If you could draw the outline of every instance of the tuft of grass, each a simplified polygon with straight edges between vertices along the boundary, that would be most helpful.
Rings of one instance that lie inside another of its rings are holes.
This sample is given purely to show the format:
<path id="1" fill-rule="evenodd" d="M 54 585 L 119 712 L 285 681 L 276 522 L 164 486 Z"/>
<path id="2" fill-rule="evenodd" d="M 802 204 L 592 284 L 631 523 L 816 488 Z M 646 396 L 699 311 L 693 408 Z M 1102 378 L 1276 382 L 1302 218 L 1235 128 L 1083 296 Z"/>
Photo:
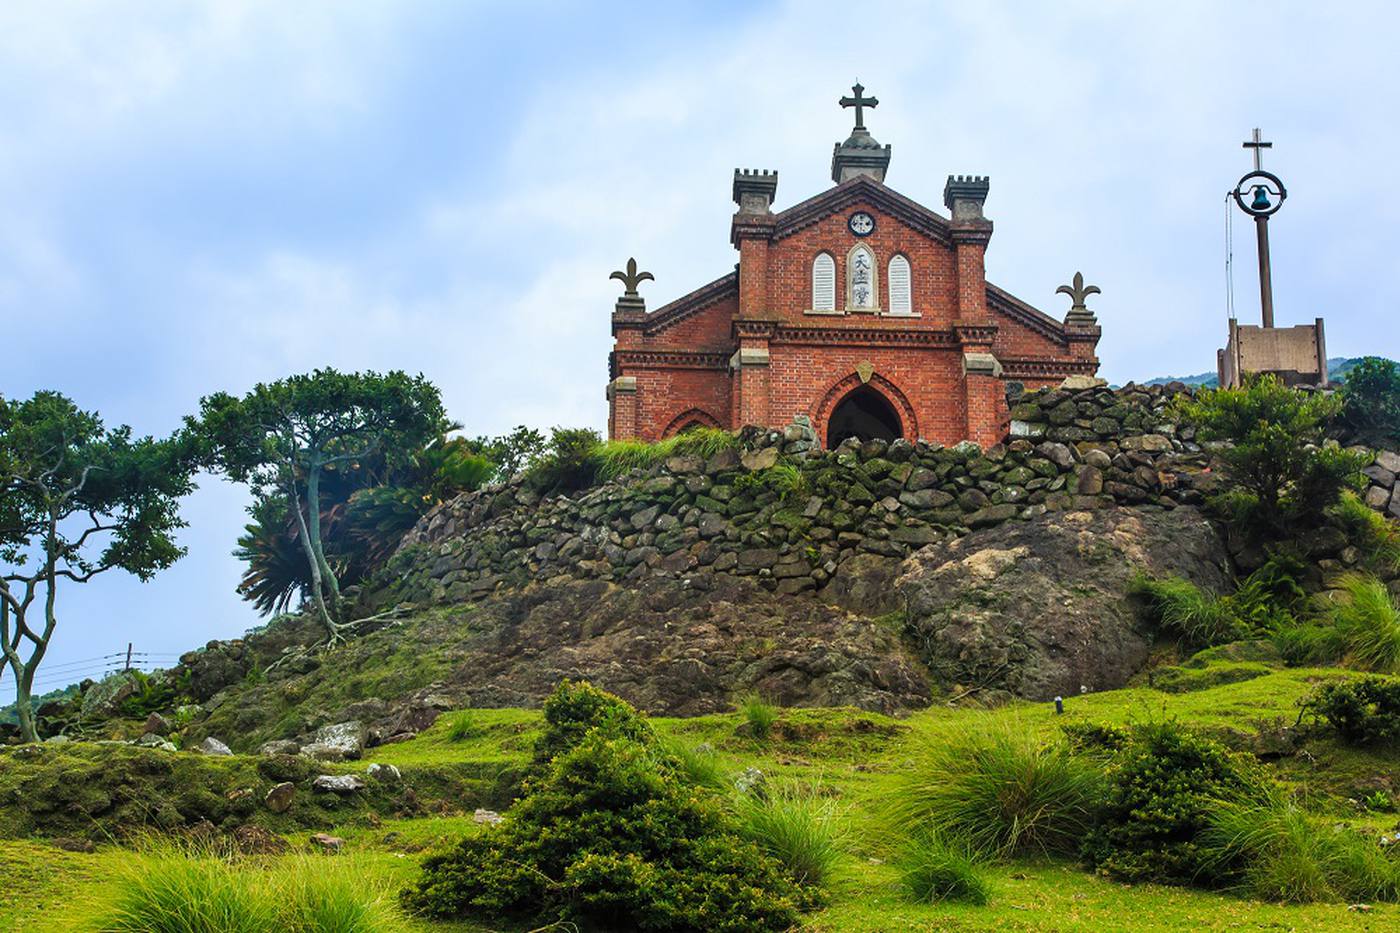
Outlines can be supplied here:
<path id="1" fill-rule="evenodd" d="M 354 860 L 303 856 L 279 859 L 274 865 L 219 853 L 214 850 L 157 845 L 132 855 L 116 880 L 114 893 L 105 899 L 93 928 L 104 933 L 388 933 L 404 929 L 401 915 L 373 885 L 366 885 Z"/>
<path id="2" fill-rule="evenodd" d="M 766 741 L 770 736 L 772 727 L 779 717 L 779 710 L 757 692 L 751 692 L 742 696 L 738 702 L 739 710 L 748 726 L 752 736 L 760 741 Z"/>
<path id="3" fill-rule="evenodd" d="M 708 458 L 722 450 L 737 447 L 739 443 L 738 436 L 721 429 L 708 427 L 696 427 L 658 442 L 650 443 L 637 440 L 616 440 L 600 444 L 594 452 L 599 464 L 598 475 L 607 480 L 624 475 L 634 469 L 649 469 L 671 457 L 687 455 Z"/>
<path id="4" fill-rule="evenodd" d="M 1154 578 L 1140 572 L 1130 583 L 1129 594 L 1143 600 L 1162 628 L 1177 635 L 1192 645 L 1212 646 L 1235 640 L 1242 635 L 1241 627 L 1229 603 L 1224 599 L 1204 591 L 1184 579 L 1174 576 Z"/>
<path id="5" fill-rule="evenodd" d="M 990 886 L 983 873 L 981 856 L 964 843 L 952 842 L 935 833 L 915 833 L 908 840 L 895 859 L 901 889 L 906 898 L 919 903 L 936 903 L 944 901 L 956 901 L 982 906 L 990 899 Z"/>
<path id="6" fill-rule="evenodd" d="M 795 883 L 805 886 L 819 886 L 829 879 L 832 869 L 842 856 L 846 843 L 843 825 L 843 810 L 833 798 L 823 796 L 815 785 L 784 784 L 776 787 L 769 786 L 763 794 L 746 794 L 738 797 L 735 808 L 742 832 L 780 862 Z"/>
<path id="7" fill-rule="evenodd" d="M 1094 807 L 1102 796 L 1102 779 L 1095 762 L 1072 754 L 1064 742 L 1043 742 L 1029 730 L 1014 730 L 1014 724 L 1005 723 L 996 728 L 966 731 L 949 741 L 925 745 L 914 767 L 894 793 L 888 810 L 893 825 L 961 841 L 972 850 L 1001 858 L 1030 853 L 1075 853 L 1092 824 Z"/>
<path id="8" fill-rule="evenodd" d="M 461 710 L 449 714 L 446 735 L 447 740 L 454 743 L 461 742 L 478 737 L 485 731 L 472 710 Z"/>
<path id="9" fill-rule="evenodd" d="M 1345 647 L 1346 654 L 1351 663 L 1367 670 L 1385 673 L 1400 672 L 1400 615 L 1385 585 L 1375 578 L 1356 573 L 1347 573 L 1334 582 L 1335 591 L 1323 597 L 1323 614 L 1331 623 Z"/>
<path id="10" fill-rule="evenodd" d="M 1400 866 L 1388 859 L 1377 844 L 1348 828 L 1323 825 L 1292 801 L 1276 795 L 1267 799 L 1219 805 L 1214 811 L 1201 840 L 1202 853 L 1212 873 L 1255 898 L 1293 904 L 1335 900 L 1395 901 L 1400 893 Z"/>
<path id="11" fill-rule="evenodd" d="M 724 792 L 729 789 L 729 782 L 723 763 L 717 754 L 708 746 L 692 746 L 677 740 L 671 740 L 664 743 L 665 749 L 676 762 L 683 777 L 696 786 Z"/>

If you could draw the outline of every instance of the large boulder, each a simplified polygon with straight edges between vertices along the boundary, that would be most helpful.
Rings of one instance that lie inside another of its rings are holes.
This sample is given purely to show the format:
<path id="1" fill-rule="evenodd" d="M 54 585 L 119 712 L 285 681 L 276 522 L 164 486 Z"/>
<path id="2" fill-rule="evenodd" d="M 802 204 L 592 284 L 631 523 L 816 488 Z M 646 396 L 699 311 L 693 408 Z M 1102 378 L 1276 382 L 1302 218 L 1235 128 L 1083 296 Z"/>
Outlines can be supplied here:
<path id="1" fill-rule="evenodd" d="M 1185 507 L 1167 511 L 1119 508 L 1090 512 L 1050 513 L 1034 521 L 1009 523 L 923 548 L 907 560 L 895 587 L 906 606 L 906 625 L 923 658 L 943 686 L 1002 691 L 1033 700 L 1120 687 L 1146 663 L 1154 635 L 1139 617 L 1126 594 L 1134 573 L 1176 574 L 1210 590 L 1220 591 L 1228 581 L 1228 556 L 1220 537 L 1198 511 Z"/>

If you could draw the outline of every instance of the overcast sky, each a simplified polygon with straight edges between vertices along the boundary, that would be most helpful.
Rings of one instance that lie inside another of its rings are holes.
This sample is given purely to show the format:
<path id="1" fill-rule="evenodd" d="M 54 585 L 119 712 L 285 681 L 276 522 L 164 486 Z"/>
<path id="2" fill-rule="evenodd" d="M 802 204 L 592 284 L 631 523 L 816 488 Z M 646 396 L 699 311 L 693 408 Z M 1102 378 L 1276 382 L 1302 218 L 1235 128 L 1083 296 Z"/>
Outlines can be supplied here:
<path id="1" fill-rule="evenodd" d="M 323 366 L 421 371 L 441 387 L 450 413 L 474 434 L 503 432 L 515 424 L 603 426 L 613 271 L 633 255 L 657 277 L 642 288 L 652 308 L 732 270 L 730 179 L 735 166 L 779 170 L 778 209 L 826 189 L 832 144 L 848 135 L 851 119 L 835 102 L 858 77 L 881 102 L 866 124 L 894 152 L 888 184 L 938 211 L 948 173 L 990 175 L 988 279 L 1059 317 L 1067 302 L 1053 291 L 1079 270 L 1100 288 L 1102 375 L 1114 381 L 1211 370 L 1225 330 L 1224 194 L 1251 163 L 1239 144 L 1257 124 L 1275 144 L 1264 165 L 1284 177 L 1291 197 L 1272 223 L 1274 288 L 1280 325 L 1326 316 L 1331 355 L 1400 354 L 1396 315 L 1400 209 L 1388 175 L 1398 150 L 1396 8 L 1386 3 L 659 3 L 618 6 L 513 3 L 10 2 L 0 5 L 0 390 L 12 397 L 52 388 L 142 433 L 169 433 L 204 395 Z M 86 659 L 126 647 L 173 654 L 259 622 L 233 592 L 240 568 L 229 553 L 245 519 L 246 490 L 208 477 L 185 506 L 187 558 L 147 584 L 111 576 L 64 595 L 45 688 Z M 1235 291 L 1241 317 L 1254 321 L 1258 302 L 1252 229 L 1237 215 Z"/>

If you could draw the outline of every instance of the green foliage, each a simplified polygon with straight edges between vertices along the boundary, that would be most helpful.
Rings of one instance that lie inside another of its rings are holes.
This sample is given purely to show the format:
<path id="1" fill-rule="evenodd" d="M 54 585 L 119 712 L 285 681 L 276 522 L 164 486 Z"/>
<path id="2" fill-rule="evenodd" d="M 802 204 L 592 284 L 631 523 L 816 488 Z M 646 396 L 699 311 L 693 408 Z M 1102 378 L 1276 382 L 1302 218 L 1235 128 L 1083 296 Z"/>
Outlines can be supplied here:
<path id="1" fill-rule="evenodd" d="M 1198 425 L 1203 437 L 1233 442 L 1219 452 L 1234 488 L 1216 502 L 1248 533 L 1261 540 L 1287 540 L 1315 526 L 1326 510 L 1337 502 L 1343 490 L 1355 484 L 1358 471 L 1366 465 L 1364 457 L 1345 451 L 1326 439 L 1326 426 L 1341 412 L 1341 401 L 1334 396 L 1304 393 L 1288 388 L 1274 376 L 1264 375 L 1237 389 L 1204 390 L 1193 399 L 1184 396 L 1177 402 L 1180 416 Z"/>
<path id="2" fill-rule="evenodd" d="M 601 467 L 599 452 L 603 442 L 596 431 L 584 428 L 570 429 L 554 427 L 547 450 L 533 461 L 526 472 L 526 480 L 533 489 L 545 494 L 569 493 L 588 488 L 597 481 Z"/>
<path id="3" fill-rule="evenodd" d="M 1258 799 L 1223 803 L 1212 811 L 1201 837 L 1201 855 L 1208 876 L 1216 882 L 1236 887 L 1252 897 L 1286 903 L 1304 903 L 1329 900 L 1358 901 L 1395 901 L 1400 890 L 1400 865 L 1389 860 L 1373 841 L 1346 827 L 1329 825 L 1306 813 L 1296 803 L 1277 792 Z"/>
<path id="4" fill-rule="evenodd" d="M 104 933 L 388 933 L 405 928 L 397 912 L 372 886 L 368 886 L 349 860 L 301 858 L 284 860 L 270 871 L 249 860 L 225 857 L 213 852 L 186 852 L 171 847 L 134 860 L 119 877 L 109 903 L 93 926 Z"/>
<path id="5" fill-rule="evenodd" d="M 1400 672 L 1400 615 L 1385 584 L 1371 577 L 1350 572 L 1334 581 L 1335 590 L 1321 596 L 1324 618 L 1331 624 L 1344 648 L 1347 660 L 1354 666 L 1382 673 Z"/>
<path id="6" fill-rule="evenodd" d="M 508 480 L 519 472 L 526 471 L 546 452 L 547 442 L 540 431 L 519 425 L 508 434 L 492 438 L 478 437 L 468 442 L 469 448 L 496 466 L 495 479 L 499 481 Z"/>
<path id="7" fill-rule="evenodd" d="M 1376 746 L 1380 747 L 1400 745 L 1400 678 L 1369 677 L 1354 680 L 1336 681 L 1322 685 L 1303 702 L 1304 715 L 1325 721 L 1346 744 L 1357 746 Z"/>
<path id="8" fill-rule="evenodd" d="M 648 745 L 655 742 L 654 734 L 648 723 L 625 701 L 586 682 L 575 683 L 564 679 L 543 704 L 545 728 L 534 749 L 534 762 L 537 767 L 547 765 L 558 755 L 575 747 L 591 732 L 596 731 L 609 738 L 626 740 Z"/>
<path id="9" fill-rule="evenodd" d="M 674 456 L 694 456 L 707 459 L 722 450 L 736 448 L 739 444 L 739 438 L 730 432 L 705 426 L 697 426 L 653 444 L 637 440 L 608 441 L 598 447 L 599 477 L 606 479 L 616 478 L 634 469 L 647 470 Z"/>
<path id="10" fill-rule="evenodd" d="M 6 663 L 16 685 L 16 707 L 24 737 L 35 740 L 30 698 L 33 681 L 57 624 L 60 584 L 85 583 L 108 570 L 121 569 L 146 581 L 185 553 L 173 537 L 180 527 L 179 500 L 193 489 L 194 458 L 184 440 L 134 439 L 128 426 L 108 430 L 96 414 L 79 410 L 69 399 L 55 392 L 39 392 L 27 400 L 0 399 L 0 633 Z"/>
<path id="11" fill-rule="evenodd" d="M 1378 789 L 1370 794 L 1364 796 L 1361 802 L 1366 809 L 1375 812 L 1388 813 L 1395 812 L 1397 808 L 1395 799 L 1390 793 L 1383 789 Z"/>
<path id="12" fill-rule="evenodd" d="M 696 794 L 652 737 L 651 729 L 623 702 L 589 686 L 563 684 L 546 704 L 547 729 L 536 749 L 536 760 L 549 762 L 497 828 L 461 841 L 455 848 L 424 860 L 422 877 L 403 893 L 405 905 L 425 915 L 442 919 L 474 917 L 492 921 L 515 917 L 535 923 L 568 922 L 601 929 L 784 931 L 795 925 L 801 895 L 771 858 L 741 836 L 715 796 Z"/>
<path id="13" fill-rule="evenodd" d="M 1348 373 L 1340 394 L 1342 399 L 1342 422 L 1364 443 L 1394 442 L 1400 439 L 1400 367 L 1392 360 L 1375 357 L 1366 357 L 1356 363 Z"/>
<path id="14" fill-rule="evenodd" d="M 171 675 L 166 672 L 150 674 L 137 670 L 128 671 L 134 687 L 134 692 L 121 701 L 119 708 L 120 715 L 130 718 L 145 718 L 151 713 L 169 709 L 174 704 L 180 693 L 179 686 Z"/>
<path id="15" fill-rule="evenodd" d="M 1208 824 L 1209 816 L 1222 800 L 1238 799 L 1254 791 L 1262 780 L 1257 773 L 1218 744 L 1192 732 L 1173 721 L 1138 724 L 1131 729 L 1127 742 L 1114 755 L 1106 768 L 1107 789 L 1098 806 L 1098 824 L 1084 841 L 1084 856 L 1100 871 L 1125 880 L 1188 884 L 1203 878 L 1210 860 L 1201 852 L 1200 836 Z"/>
<path id="16" fill-rule="evenodd" d="M 936 833 L 913 833 L 899 852 L 895 860 L 901 890 L 908 899 L 919 903 L 961 902 L 984 906 L 990 898 L 991 888 L 983 873 L 983 859 L 964 842 L 950 841 Z"/>
<path id="17" fill-rule="evenodd" d="M 789 878 L 802 886 L 819 886 L 826 883 L 844 851 L 843 810 L 835 799 L 823 795 L 817 785 L 786 784 L 765 786 L 762 792 L 741 795 L 735 806 L 742 833 L 784 866 Z"/>
<path id="18" fill-rule="evenodd" d="M 736 490 L 745 491 L 767 491 L 776 494 L 781 502 L 795 501 L 804 498 L 810 494 L 810 485 L 805 475 L 797 465 L 780 461 L 771 467 L 740 475 L 734 483 Z"/>
<path id="19" fill-rule="evenodd" d="M 1390 571 L 1400 569 L 1400 523 L 1367 505 L 1356 493 L 1347 490 L 1329 513 L 1346 532 L 1349 541 L 1360 550 L 1368 566 L 1375 570 Z"/>
<path id="20" fill-rule="evenodd" d="M 1089 759 L 1073 755 L 1063 743 L 1042 741 L 1033 735 L 1002 728 L 969 732 L 924 747 L 892 796 L 889 815 L 892 825 L 962 843 L 972 851 L 1002 858 L 1031 853 L 1066 853 L 1075 851 L 1092 823 L 1094 808 L 1103 787 L 1096 767 Z"/>
<path id="21" fill-rule="evenodd" d="M 779 710 L 758 692 L 749 692 L 738 699 L 738 707 L 751 736 L 761 742 L 768 740 L 773 726 L 779 718 Z"/>
<path id="22" fill-rule="evenodd" d="M 1181 577 L 1154 578 L 1139 572 L 1130 583 L 1129 594 L 1142 600 L 1151 616 L 1162 629 L 1177 636 L 1190 646 L 1207 647 L 1287 629 L 1294 625 L 1293 611 L 1307 595 L 1296 579 L 1303 571 L 1302 564 L 1277 554 L 1242 582 L 1233 594 L 1218 596 L 1206 592 Z"/>

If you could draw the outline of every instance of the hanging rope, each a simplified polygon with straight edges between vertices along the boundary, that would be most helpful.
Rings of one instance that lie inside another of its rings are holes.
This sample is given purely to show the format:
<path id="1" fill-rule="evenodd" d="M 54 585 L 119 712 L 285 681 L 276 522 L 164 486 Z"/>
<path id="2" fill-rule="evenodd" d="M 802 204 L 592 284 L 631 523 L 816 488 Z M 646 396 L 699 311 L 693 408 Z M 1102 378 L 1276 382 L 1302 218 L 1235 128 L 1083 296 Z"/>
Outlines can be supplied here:
<path id="1" fill-rule="evenodd" d="M 1233 295 L 1233 245 L 1232 222 L 1233 214 L 1230 203 L 1233 196 L 1228 192 L 1225 196 L 1225 278 L 1227 319 L 1232 320 L 1236 319 Z"/>

